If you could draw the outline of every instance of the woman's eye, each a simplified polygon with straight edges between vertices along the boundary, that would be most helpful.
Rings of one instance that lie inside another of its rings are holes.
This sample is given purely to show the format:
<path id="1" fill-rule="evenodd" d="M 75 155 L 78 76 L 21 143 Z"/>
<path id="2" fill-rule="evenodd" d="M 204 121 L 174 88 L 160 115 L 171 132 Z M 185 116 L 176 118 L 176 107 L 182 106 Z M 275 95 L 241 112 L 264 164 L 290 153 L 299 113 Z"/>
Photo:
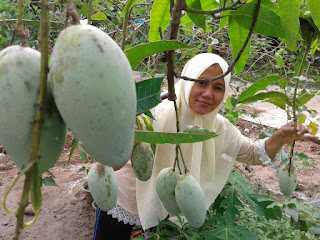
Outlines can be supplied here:
<path id="1" fill-rule="evenodd" d="M 207 83 L 205 82 L 200 82 L 198 83 L 202 86 L 206 86 Z"/>
<path id="2" fill-rule="evenodd" d="M 223 88 L 217 86 L 213 88 L 216 90 L 217 91 L 224 91 Z"/>

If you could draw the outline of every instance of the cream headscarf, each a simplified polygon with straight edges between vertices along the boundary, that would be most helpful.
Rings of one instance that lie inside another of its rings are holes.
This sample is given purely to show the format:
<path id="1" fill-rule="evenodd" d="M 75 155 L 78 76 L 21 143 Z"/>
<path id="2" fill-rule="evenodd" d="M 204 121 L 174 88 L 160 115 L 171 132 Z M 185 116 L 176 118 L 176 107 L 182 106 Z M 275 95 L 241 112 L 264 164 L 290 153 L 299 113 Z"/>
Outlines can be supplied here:
<path id="1" fill-rule="evenodd" d="M 207 208 L 213 203 L 225 184 L 232 169 L 234 161 L 245 138 L 229 121 L 220 115 L 218 113 L 228 95 L 228 88 L 230 80 L 230 74 L 224 77 L 225 85 L 225 91 L 223 100 L 215 110 L 205 115 L 199 115 L 194 113 L 189 106 L 189 95 L 194 82 L 190 81 L 179 80 L 175 85 L 179 115 L 180 130 L 184 130 L 189 125 L 201 127 L 215 132 L 220 135 L 215 138 L 202 142 L 190 144 L 182 144 L 181 147 L 184 157 L 186 163 L 191 175 L 199 182 L 204 191 L 205 195 Z M 175 155 L 175 144 L 158 144 L 156 150 L 155 161 L 152 176 L 148 181 L 144 182 L 137 180 L 137 190 L 136 194 L 138 210 L 143 230 L 157 225 L 159 221 L 163 220 L 168 214 L 157 195 L 155 186 L 158 173 L 164 168 L 173 166 Z M 196 79 L 209 67 L 214 64 L 219 64 L 223 72 L 226 72 L 228 68 L 226 61 L 216 54 L 208 53 L 202 53 L 192 58 L 185 66 L 181 75 Z M 155 108 L 155 117 L 156 121 L 153 122 L 154 131 L 161 132 L 176 132 L 176 117 L 172 101 L 165 100 Z M 183 172 L 183 166 L 180 161 L 180 165 Z"/>

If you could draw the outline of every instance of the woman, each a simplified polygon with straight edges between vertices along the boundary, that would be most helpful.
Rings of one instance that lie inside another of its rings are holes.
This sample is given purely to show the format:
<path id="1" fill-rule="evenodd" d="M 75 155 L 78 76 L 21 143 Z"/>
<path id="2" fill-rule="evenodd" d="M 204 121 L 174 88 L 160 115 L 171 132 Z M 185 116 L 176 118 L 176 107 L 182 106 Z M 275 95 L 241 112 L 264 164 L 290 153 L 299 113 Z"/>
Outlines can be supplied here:
<path id="1" fill-rule="evenodd" d="M 225 184 L 232 169 L 235 160 L 248 164 L 272 165 L 277 153 L 284 144 L 292 142 L 293 134 L 293 124 L 289 123 L 278 130 L 271 137 L 256 144 L 241 134 L 239 130 L 226 119 L 218 113 L 227 97 L 227 91 L 230 80 L 230 73 L 223 78 L 207 83 L 203 83 L 180 80 L 175 86 L 179 116 L 180 129 L 185 129 L 189 125 L 201 127 L 217 133 L 217 137 L 206 141 L 190 144 L 181 144 L 184 159 L 191 174 L 200 184 L 205 194 L 207 209 L 213 203 Z M 155 161 L 152 176 L 148 181 L 143 182 L 136 179 L 130 161 L 121 169 L 116 172 L 119 188 L 119 194 L 116 208 L 107 213 L 122 222 L 132 219 L 132 225 L 141 223 L 143 230 L 156 226 L 158 222 L 166 218 L 168 214 L 157 195 L 155 186 L 157 175 L 163 168 L 172 167 L 175 159 L 175 144 L 158 144 L 155 157 Z M 228 65 L 222 58 L 217 55 L 209 53 L 203 53 L 194 57 L 186 64 L 181 75 L 195 79 L 208 79 L 213 78 L 227 71 Z M 153 124 L 154 131 L 167 132 L 176 132 L 176 116 L 172 101 L 165 100 L 155 108 L 155 120 Z M 310 131 L 300 124 L 297 130 L 296 140 L 305 140 L 316 137 L 304 134 Z M 116 238 L 120 240 L 129 238 Z"/>

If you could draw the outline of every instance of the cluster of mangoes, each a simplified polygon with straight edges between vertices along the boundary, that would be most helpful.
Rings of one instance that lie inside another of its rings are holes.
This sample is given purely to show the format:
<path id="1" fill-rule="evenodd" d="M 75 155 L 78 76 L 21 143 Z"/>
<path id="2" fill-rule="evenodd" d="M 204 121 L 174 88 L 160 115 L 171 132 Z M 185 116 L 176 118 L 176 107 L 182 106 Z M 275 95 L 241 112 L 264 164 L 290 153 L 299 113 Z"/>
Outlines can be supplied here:
<path id="1" fill-rule="evenodd" d="M 171 167 L 161 170 L 157 177 L 156 184 L 156 190 L 159 197 L 163 205 L 168 212 L 173 215 L 177 215 L 181 213 L 184 215 L 190 224 L 192 226 L 197 228 L 203 225 L 206 217 L 206 202 L 204 193 L 200 185 L 192 175 L 186 174 L 180 175 L 174 171 Z"/>
<path id="2" fill-rule="evenodd" d="M 101 164 L 96 166 L 98 176 L 104 174 L 109 177 L 107 189 L 111 188 L 110 197 L 115 200 L 117 185 L 112 168 L 124 165 L 129 159 L 133 150 L 136 109 L 136 89 L 130 64 L 122 49 L 105 33 L 92 25 L 75 25 L 67 28 L 60 33 L 53 50 L 49 67 L 48 86 L 44 108 L 44 120 L 42 124 L 40 145 L 41 155 L 39 162 L 40 172 L 44 172 L 54 165 L 63 150 L 66 138 L 67 127 L 72 131 L 77 139 L 81 141 L 86 152 Z M 0 58 L 0 142 L 21 170 L 28 164 L 31 145 L 31 131 L 35 117 L 35 111 L 38 95 L 40 79 L 40 52 L 28 47 L 16 46 L 11 46 L 1 51 Z M 89 188 L 93 192 L 104 192 L 98 180 Z M 102 197 L 94 193 L 93 197 L 98 201 Z"/>

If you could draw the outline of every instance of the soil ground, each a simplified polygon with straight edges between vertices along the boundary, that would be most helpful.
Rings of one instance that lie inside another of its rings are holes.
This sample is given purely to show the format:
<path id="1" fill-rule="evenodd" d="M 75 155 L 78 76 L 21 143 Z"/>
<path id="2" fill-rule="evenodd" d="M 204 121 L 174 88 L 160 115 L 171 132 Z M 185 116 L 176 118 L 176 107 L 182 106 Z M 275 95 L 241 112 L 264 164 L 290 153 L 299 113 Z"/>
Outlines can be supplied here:
<path id="1" fill-rule="evenodd" d="M 85 192 L 81 189 L 81 185 L 86 179 L 87 171 L 79 171 L 84 165 L 88 170 L 92 164 L 79 159 L 77 150 L 73 153 L 70 163 L 68 163 L 73 136 L 69 131 L 67 141 L 63 152 L 55 166 L 50 170 L 53 175 L 58 187 L 52 186 L 43 186 L 42 191 L 43 200 L 42 207 L 36 222 L 32 227 L 24 229 L 21 234 L 21 239 L 28 240 L 34 239 L 39 240 L 84 240 L 93 239 L 93 235 L 95 222 L 95 210 L 87 202 Z M 295 150 L 304 153 L 317 161 L 311 162 L 307 168 L 298 167 L 299 183 L 300 190 L 296 191 L 292 197 L 306 201 L 313 199 L 320 198 L 320 145 L 310 142 L 297 142 Z M 239 170 L 244 172 L 246 176 L 270 192 L 280 200 L 285 199 L 280 191 L 276 172 L 270 167 L 253 166 L 251 172 L 246 171 L 241 164 L 236 164 Z M 0 147 L 0 194 L 1 202 L 6 191 L 19 171 L 8 155 L 2 152 Z M 0 240 L 6 240 L 11 239 L 14 232 L 16 221 L 15 217 L 6 213 L 1 204 L 0 211 Z M 255 140 L 262 131 L 269 129 L 266 126 L 239 119 L 236 124 L 243 134 Z M 7 206 L 11 209 L 16 209 L 19 201 L 23 186 L 22 178 L 14 188 L 8 197 L 7 202 Z M 29 205 L 26 210 L 25 221 L 30 221 L 33 217 Z"/>

